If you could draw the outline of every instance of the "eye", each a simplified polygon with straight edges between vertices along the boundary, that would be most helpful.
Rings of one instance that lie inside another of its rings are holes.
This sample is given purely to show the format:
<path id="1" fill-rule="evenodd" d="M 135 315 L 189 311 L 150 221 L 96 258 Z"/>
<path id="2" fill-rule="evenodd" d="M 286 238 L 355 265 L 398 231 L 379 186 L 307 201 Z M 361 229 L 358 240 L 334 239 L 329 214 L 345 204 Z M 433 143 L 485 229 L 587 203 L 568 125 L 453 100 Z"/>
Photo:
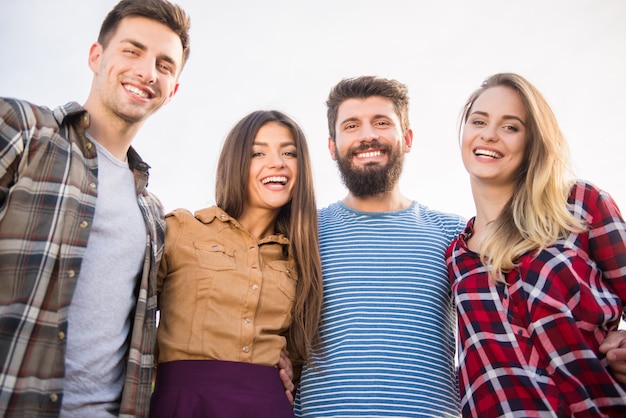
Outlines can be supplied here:
<path id="1" fill-rule="evenodd" d="M 344 125 L 344 130 L 349 130 L 354 129 L 358 126 L 356 124 L 350 123 L 352 124 L 348 124 Z"/>
<path id="2" fill-rule="evenodd" d="M 127 54 L 134 55 L 139 55 L 137 51 L 132 49 L 125 49 L 123 52 Z"/>
<path id="3" fill-rule="evenodd" d="M 173 70 L 171 66 L 167 64 L 159 63 L 158 65 L 157 63 L 157 68 L 159 68 L 162 72 L 169 73 L 173 73 Z"/>
<path id="4" fill-rule="evenodd" d="M 377 121 L 373 124 L 375 125 L 380 126 L 387 126 L 391 124 L 387 121 L 383 120 L 379 121 Z"/>
<path id="5" fill-rule="evenodd" d="M 252 154 L 252 158 L 261 157 L 264 155 L 261 151 L 253 151 Z"/>
<path id="6" fill-rule="evenodd" d="M 297 158 L 297 152 L 295 151 L 287 151 L 282 155 L 293 158 Z"/>
<path id="7" fill-rule="evenodd" d="M 519 132 L 519 128 L 517 126 L 511 125 L 508 125 L 504 126 L 504 129 L 510 132 Z"/>
<path id="8" fill-rule="evenodd" d="M 477 119 L 473 120 L 472 119 L 469 123 L 476 126 L 482 126 L 486 125 L 484 121 Z"/>

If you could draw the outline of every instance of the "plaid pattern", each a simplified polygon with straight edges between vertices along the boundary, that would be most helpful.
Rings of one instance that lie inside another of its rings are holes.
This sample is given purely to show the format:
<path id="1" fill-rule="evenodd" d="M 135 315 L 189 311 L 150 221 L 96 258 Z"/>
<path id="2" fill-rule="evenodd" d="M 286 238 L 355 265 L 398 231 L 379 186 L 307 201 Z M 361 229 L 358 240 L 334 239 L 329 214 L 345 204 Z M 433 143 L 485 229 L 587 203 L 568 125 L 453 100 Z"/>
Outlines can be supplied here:
<path id="1" fill-rule="evenodd" d="M 80 270 L 95 210 L 97 179 L 97 156 L 95 146 L 86 139 L 84 133 L 89 124 L 89 117 L 86 111 L 75 102 L 52 110 L 13 99 L 0 99 L 0 417 L 58 417 L 63 394 L 65 339 L 68 309 Z M 146 249 L 142 276 L 137 288 L 137 303 L 133 324 L 120 416 L 147 416 L 151 390 L 152 356 L 156 331 L 156 268 L 161 256 L 165 227 L 160 202 L 146 190 L 149 168 L 131 148 L 128 154 L 129 165 L 135 174 L 138 204 L 146 222 Z"/>
<path id="2" fill-rule="evenodd" d="M 492 283 L 478 256 L 467 248 L 466 242 L 473 232 L 473 218 L 448 250 L 447 259 L 459 320 L 459 374 L 463 417 L 605 417 L 626 416 L 626 392 L 614 381 L 598 348 L 609 331 L 616 329 L 626 301 L 626 225 L 615 203 L 606 193 L 587 183 L 579 182 L 573 187 L 569 200 L 570 210 L 588 223 L 590 230 L 580 234 L 571 233 L 534 257 L 530 253 L 521 257 L 517 268 L 506 275 L 507 285 Z"/>

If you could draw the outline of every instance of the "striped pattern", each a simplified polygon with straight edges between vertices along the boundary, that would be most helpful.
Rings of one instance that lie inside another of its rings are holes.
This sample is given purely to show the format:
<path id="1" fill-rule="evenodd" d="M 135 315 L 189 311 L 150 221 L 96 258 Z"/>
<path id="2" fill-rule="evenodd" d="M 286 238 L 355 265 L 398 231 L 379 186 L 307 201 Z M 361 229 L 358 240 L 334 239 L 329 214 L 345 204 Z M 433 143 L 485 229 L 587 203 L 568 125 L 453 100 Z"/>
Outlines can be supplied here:
<path id="1" fill-rule="evenodd" d="M 336 203 L 320 211 L 320 243 L 324 280 L 324 303 L 320 328 L 323 344 L 314 364 L 304 367 L 296 402 L 296 417 L 446 417 L 459 416 L 459 404 L 454 363 L 454 331 L 456 326 L 444 256 L 447 246 L 466 224 L 460 217 L 432 211 L 416 203 L 406 210 L 388 213 L 364 213 L 351 210 L 340 203 Z"/>

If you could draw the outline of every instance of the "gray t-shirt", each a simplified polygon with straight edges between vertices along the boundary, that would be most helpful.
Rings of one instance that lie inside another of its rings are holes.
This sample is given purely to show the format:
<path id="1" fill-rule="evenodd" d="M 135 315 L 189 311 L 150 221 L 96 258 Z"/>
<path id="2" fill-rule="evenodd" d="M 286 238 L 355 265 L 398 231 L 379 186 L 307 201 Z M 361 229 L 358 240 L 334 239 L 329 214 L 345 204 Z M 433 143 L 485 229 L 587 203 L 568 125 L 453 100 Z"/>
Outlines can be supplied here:
<path id="1" fill-rule="evenodd" d="M 147 232 L 137 201 L 134 178 L 127 162 L 119 161 L 103 147 L 96 143 L 98 155 L 98 194 L 94 220 L 68 316 L 67 350 L 65 359 L 66 371 L 61 418 L 93 418 L 117 416 L 124 382 L 125 370 L 125 357 L 128 347 L 131 314 L 136 302 L 135 290 L 144 258 Z"/>

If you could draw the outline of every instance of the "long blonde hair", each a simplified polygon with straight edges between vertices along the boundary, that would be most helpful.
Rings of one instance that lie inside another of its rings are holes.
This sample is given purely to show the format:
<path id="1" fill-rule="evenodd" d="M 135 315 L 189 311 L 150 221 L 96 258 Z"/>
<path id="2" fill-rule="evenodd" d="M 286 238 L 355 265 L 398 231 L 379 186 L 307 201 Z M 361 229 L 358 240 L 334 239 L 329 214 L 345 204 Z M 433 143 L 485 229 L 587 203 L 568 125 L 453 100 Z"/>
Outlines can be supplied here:
<path id="1" fill-rule="evenodd" d="M 512 197 L 492 224 L 490 232 L 483 241 L 481 251 L 481 261 L 490 268 L 490 275 L 495 281 L 505 282 L 501 273 L 515 269 L 517 258 L 530 251 L 537 251 L 554 244 L 557 240 L 566 236 L 571 231 L 583 231 L 587 226 L 569 211 L 567 201 L 573 182 L 569 149 L 553 112 L 545 98 L 528 80 L 514 73 L 499 73 L 487 78 L 465 103 L 460 119 L 459 132 L 461 132 L 470 114 L 475 100 L 487 89 L 500 86 L 508 87 L 517 92 L 525 108 L 527 116 L 527 134 L 524 160 L 519 170 Z"/>

